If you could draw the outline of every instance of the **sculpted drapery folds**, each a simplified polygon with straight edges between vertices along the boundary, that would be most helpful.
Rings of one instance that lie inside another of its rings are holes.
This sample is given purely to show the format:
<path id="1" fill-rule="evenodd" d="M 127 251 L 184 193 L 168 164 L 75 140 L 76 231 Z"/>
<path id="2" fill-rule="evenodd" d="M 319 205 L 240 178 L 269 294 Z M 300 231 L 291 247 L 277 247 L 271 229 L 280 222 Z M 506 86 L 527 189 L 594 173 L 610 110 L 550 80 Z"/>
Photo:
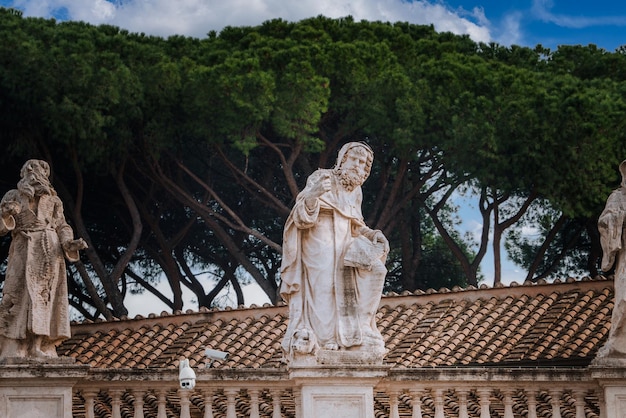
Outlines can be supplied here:
<path id="1" fill-rule="evenodd" d="M 386 273 L 385 262 L 389 249 L 387 241 L 381 231 L 371 229 L 365 225 L 361 211 L 362 195 L 361 186 L 368 176 L 372 165 L 373 153 L 365 143 L 353 142 L 344 145 L 339 152 L 336 165 L 333 169 L 319 169 L 310 176 L 305 187 L 296 198 L 296 202 L 286 222 L 283 239 L 283 257 L 281 269 L 281 295 L 288 304 L 290 320 L 282 346 L 288 357 L 314 354 L 320 349 L 328 351 L 357 351 L 371 353 L 381 358 L 384 353 L 384 342 L 375 322 L 375 316 L 382 293 Z"/>
<path id="2" fill-rule="evenodd" d="M 626 361 L 626 230 L 626 159 L 618 166 L 622 177 L 621 186 L 612 192 L 608 198 L 605 207 L 598 220 L 598 229 L 600 234 L 603 253 L 601 269 L 606 272 L 614 268 L 614 290 L 615 298 L 608 340 L 598 353 L 598 359 L 607 358 L 618 358 Z"/>
<path id="3" fill-rule="evenodd" d="M 70 338 L 70 327 L 68 309 L 68 296 L 65 265 L 65 258 L 72 262 L 79 261 L 79 250 L 86 248 L 86 243 L 81 239 L 74 240 L 72 228 L 65 221 L 62 203 L 49 181 L 50 167 L 44 160 L 29 160 L 23 166 L 17 188 L 7 192 L 1 200 L 0 236 L 11 232 L 12 237 L 2 298 L 0 302 L 0 358 L 12 357 L 49 358 L 57 357 L 56 346 L 65 339 Z"/>

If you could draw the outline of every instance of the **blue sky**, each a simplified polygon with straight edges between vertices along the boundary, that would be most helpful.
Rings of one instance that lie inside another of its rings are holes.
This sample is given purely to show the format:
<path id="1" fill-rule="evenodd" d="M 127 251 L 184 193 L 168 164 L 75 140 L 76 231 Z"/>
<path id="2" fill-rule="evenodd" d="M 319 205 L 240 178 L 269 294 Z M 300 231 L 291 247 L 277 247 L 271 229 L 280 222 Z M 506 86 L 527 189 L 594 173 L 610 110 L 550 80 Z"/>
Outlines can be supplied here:
<path id="1" fill-rule="evenodd" d="M 468 10 L 474 16 L 482 13 L 493 40 L 506 45 L 515 44 L 527 46 L 542 44 L 553 49 L 562 44 L 580 44 L 584 45 L 593 44 L 612 52 L 621 45 L 626 45 L 626 3 L 616 0 L 597 0 L 593 1 L 569 0 L 512 0 L 508 1 L 470 0 L 452 0 L 445 3 L 453 10 Z"/>
<path id="2" fill-rule="evenodd" d="M 95 24 L 108 23 L 136 32 L 166 37 L 175 34 L 202 37 L 211 30 L 219 31 L 225 26 L 257 25 L 266 20 L 279 17 L 291 22 L 322 14 L 333 18 L 351 15 L 358 20 L 406 21 L 419 24 L 433 24 L 437 30 L 470 35 L 475 41 L 494 42 L 508 46 L 513 44 L 533 47 L 539 43 L 554 50 L 558 45 L 593 44 L 612 52 L 620 45 L 626 45 L 626 4 L 617 0 L 598 0 L 592 1 L 570 0 L 433 0 L 426 1 L 408 0 L 160 0 L 0 0 L 0 5 L 18 8 L 27 16 L 54 17 L 60 20 L 81 20 Z"/>

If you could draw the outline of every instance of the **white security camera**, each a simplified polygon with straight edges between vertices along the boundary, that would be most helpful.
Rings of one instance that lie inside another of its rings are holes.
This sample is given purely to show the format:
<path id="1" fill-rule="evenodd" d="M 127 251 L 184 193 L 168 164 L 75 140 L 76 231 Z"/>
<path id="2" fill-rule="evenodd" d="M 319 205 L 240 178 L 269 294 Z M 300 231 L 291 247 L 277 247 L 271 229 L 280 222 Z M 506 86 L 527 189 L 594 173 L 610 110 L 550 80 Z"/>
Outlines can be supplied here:
<path id="1" fill-rule="evenodd" d="M 228 353 L 226 352 L 221 351 L 208 348 L 205 350 L 205 354 L 210 360 L 209 364 L 207 364 L 207 367 L 211 367 L 212 364 L 214 360 L 226 360 L 228 357 Z"/>
<path id="2" fill-rule="evenodd" d="M 179 361 L 179 381 L 181 389 L 188 389 L 190 390 L 194 388 L 196 383 L 196 375 L 192 368 L 189 365 L 189 359 L 184 358 Z"/>

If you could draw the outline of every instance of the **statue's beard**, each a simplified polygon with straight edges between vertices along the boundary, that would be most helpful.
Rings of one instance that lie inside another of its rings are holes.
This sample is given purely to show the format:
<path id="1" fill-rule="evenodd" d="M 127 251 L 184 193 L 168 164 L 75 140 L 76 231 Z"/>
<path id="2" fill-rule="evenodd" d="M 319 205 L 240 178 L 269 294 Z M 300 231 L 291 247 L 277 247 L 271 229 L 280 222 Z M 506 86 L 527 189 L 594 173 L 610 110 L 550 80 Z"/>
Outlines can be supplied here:
<path id="1" fill-rule="evenodd" d="M 357 187 L 362 185 L 366 179 L 368 175 L 360 175 L 356 168 L 351 168 L 346 170 L 341 168 L 339 171 L 339 182 L 346 190 L 351 191 Z"/>
<path id="2" fill-rule="evenodd" d="M 43 175 L 39 175 L 35 173 L 30 173 L 23 178 L 22 178 L 18 184 L 18 189 L 31 198 L 36 196 L 47 195 L 52 195 L 51 185 L 47 178 Z"/>
<path id="3" fill-rule="evenodd" d="M 36 183 L 34 184 L 33 184 L 35 191 L 35 195 L 39 196 L 42 195 L 47 194 L 47 195 L 51 194 L 51 191 L 49 185 L 44 184 L 40 183 Z"/>

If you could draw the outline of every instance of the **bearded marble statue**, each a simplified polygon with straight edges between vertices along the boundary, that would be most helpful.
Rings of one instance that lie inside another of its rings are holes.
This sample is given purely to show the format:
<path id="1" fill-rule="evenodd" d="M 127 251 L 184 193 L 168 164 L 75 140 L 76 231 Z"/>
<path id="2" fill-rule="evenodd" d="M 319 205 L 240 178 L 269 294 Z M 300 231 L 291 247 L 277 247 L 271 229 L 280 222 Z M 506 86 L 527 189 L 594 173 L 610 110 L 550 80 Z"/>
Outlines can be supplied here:
<path id="1" fill-rule="evenodd" d="M 615 297 L 608 340 L 598 353 L 597 359 L 619 359 L 626 362 L 626 229 L 626 159 L 619 166 L 622 179 L 620 187 L 612 192 L 608 197 L 605 207 L 598 220 L 598 225 L 603 253 L 601 267 L 604 272 L 609 272 L 614 266 L 614 293 Z"/>
<path id="2" fill-rule="evenodd" d="M 73 239 L 73 231 L 64 218 L 62 203 L 49 181 L 50 168 L 47 162 L 39 160 L 29 160 L 22 167 L 17 188 L 6 192 L 0 203 L 0 235 L 11 233 L 11 242 L 4 285 L 0 302 L 0 358 L 23 358 L 46 359 L 57 357 L 56 348 L 62 341 L 70 337 L 70 330 L 65 259 L 75 263 L 79 258 L 79 250 L 88 247 L 82 239 Z"/>
<path id="3" fill-rule="evenodd" d="M 375 317 L 382 293 L 386 273 L 385 262 L 389 247 L 388 241 L 380 230 L 371 230 L 364 222 L 361 210 L 362 198 L 362 185 L 369 175 L 373 159 L 373 152 L 365 142 L 350 142 L 341 147 L 334 169 L 318 169 L 307 180 L 306 186 L 299 194 L 284 227 L 280 293 L 289 306 L 289 325 L 281 345 L 289 360 L 299 355 L 314 356 L 322 352 L 357 352 L 381 362 L 385 352 L 384 341 L 376 325 Z"/>

